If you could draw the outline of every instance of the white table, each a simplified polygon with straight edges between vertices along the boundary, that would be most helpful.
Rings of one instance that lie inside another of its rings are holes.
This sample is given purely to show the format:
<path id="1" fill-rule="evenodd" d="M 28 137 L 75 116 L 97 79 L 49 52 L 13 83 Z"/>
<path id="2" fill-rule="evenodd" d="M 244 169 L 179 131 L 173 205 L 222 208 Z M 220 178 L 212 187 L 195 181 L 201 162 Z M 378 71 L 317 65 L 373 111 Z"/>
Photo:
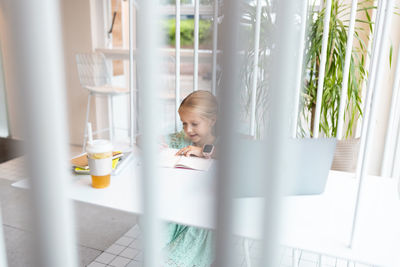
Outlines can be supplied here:
<path id="1" fill-rule="evenodd" d="M 346 247 L 349 240 L 357 185 L 353 174 L 331 171 L 325 193 L 321 195 L 311 196 L 293 196 L 285 198 L 282 206 L 281 241 L 284 245 L 305 250 L 380 266 L 400 266 L 400 201 L 398 197 L 397 185 L 394 179 L 371 176 L 366 177 L 359 209 L 359 219 L 352 249 Z M 214 212 L 215 204 L 214 192 L 215 182 L 215 177 L 207 173 L 189 170 L 163 168 L 161 172 L 160 179 L 161 190 L 160 199 L 163 204 L 161 214 L 162 219 L 189 225 L 207 228 L 213 228 L 215 224 Z M 136 165 L 123 171 L 120 175 L 112 177 L 110 188 L 102 189 L 95 189 L 91 187 L 90 176 L 73 176 L 70 193 L 71 199 L 138 214 L 142 212 L 141 203 L 141 185 L 139 177 L 140 167 Z M 261 198 L 245 198 L 235 200 L 237 215 L 235 222 L 235 233 L 241 236 L 259 239 L 262 227 L 260 223 L 262 218 L 263 202 Z M 26 179 L 13 184 L 13 186 L 27 188 L 28 184 Z"/>

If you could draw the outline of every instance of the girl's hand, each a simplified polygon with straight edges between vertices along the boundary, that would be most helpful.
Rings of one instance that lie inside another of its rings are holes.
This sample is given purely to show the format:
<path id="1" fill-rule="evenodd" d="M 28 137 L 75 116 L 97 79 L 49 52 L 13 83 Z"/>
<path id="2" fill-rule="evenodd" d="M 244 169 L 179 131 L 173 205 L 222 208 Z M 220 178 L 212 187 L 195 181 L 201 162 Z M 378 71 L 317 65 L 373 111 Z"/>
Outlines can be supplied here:
<path id="1" fill-rule="evenodd" d="M 202 148 L 201 147 L 193 146 L 190 145 L 186 147 L 179 150 L 176 154 L 177 156 L 181 155 L 188 156 L 192 156 L 203 157 L 202 150 Z"/>

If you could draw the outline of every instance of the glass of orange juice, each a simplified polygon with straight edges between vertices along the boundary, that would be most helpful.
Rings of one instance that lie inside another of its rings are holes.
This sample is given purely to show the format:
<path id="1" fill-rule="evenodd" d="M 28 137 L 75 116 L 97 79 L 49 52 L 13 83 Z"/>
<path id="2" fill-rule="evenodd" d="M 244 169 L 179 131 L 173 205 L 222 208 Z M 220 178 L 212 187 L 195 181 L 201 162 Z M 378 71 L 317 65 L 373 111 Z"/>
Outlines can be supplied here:
<path id="1" fill-rule="evenodd" d="M 110 178 L 112 170 L 112 148 L 113 150 L 112 144 L 109 140 L 101 139 L 97 139 L 87 143 L 86 149 L 91 177 L 92 177 L 92 187 L 97 188 L 107 188 L 110 184 Z"/>

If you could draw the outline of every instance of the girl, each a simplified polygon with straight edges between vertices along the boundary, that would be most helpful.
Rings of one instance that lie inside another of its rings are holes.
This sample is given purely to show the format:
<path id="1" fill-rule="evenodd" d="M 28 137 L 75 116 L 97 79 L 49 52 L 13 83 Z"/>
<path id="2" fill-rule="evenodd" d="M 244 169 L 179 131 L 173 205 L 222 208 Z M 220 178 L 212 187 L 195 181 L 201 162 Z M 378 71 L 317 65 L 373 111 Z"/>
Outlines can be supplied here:
<path id="1" fill-rule="evenodd" d="M 173 134 L 168 136 L 167 141 L 169 147 L 181 149 L 176 154 L 203 157 L 202 149 L 205 144 L 214 144 L 216 139 L 214 128 L 216 122 L 218 109 L 216 99 L 210 92 L 204 91 L 195 91 L 187 96 L 182 102 L 178 110 L 179 115 L 183 125 L 183 132 Z M 194 227 L 170 223 L 166 224 L 166 243 L 164 249 L 166 257 L 164 266 L 185 267 L 205 267 L 211 265 L 213 258 L 213 237 L 211 231 Z"/>

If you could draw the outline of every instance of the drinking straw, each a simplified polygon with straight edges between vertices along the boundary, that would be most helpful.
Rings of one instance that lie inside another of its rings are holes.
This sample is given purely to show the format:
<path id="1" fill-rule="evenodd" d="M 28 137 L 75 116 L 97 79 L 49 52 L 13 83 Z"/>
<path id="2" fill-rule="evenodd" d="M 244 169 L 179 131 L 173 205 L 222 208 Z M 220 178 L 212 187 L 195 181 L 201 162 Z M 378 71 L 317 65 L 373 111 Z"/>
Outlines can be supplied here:
<path id="1" fill-rule="evenodd" d="M 89 121 L 87 125 L 88 133 L 87 131 L 88 135 L 88 143 L 91 144 L 93 143 L 93 138 L 92 127 L 90 122 Z"/>

